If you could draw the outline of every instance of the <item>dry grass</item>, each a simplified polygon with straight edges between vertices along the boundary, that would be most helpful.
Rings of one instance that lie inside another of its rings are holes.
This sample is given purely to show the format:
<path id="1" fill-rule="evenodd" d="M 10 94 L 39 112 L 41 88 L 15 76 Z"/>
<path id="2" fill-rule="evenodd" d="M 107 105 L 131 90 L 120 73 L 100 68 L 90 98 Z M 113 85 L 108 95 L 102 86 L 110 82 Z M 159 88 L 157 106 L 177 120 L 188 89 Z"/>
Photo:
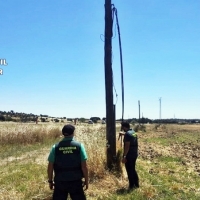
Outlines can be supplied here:
<path id="1" fill-rule="evenodd" d="M 139 199 L 143 200 L 150 199 L 195 199 L 199 199 L 200 192 L 199 169 L 199 156 L 200 126 L 180 125 L 163 125 L 155 128 L 155 125 L 146 125 L 146 132 L 138 132 L 140 154 L 137 163 L 137 169 L 139 174 L 141 187 L 136 191 L 129 193 L 125 190 L 128 184 L 126 174 L 122 167 L 122 173 L 118 172 L 117 174 L 106 170 L 106 138 L 105 125 L 97 124 L 91 125 L 83 124 L 76 126 L 76 139 L 84 144 L 88 155 L 89 176 L 90 182 L 89 188 L 86 192 L 88 200 L 107 199 Z M 9 123 L 0 123 L 0 142 L 1 146 L 0 155 L 1 160 L 0 179 L 0 199 L 17 200 L 38 199 L 50 199 L 51 193 L 46 182 L 47 174 L 46 176 L 47 157 L 50 149 L 53 144 L 61 139 L 61 129 L 64 124 L 60 123 L 53 124 L 41 123 L 37 125 L 33 124 Z M 121 148 L 120 141 L 116 140 L 117 148 Z"/>
<path id="2" fill-rule="evenodd" d="M 0 136 L 0 144 L 2 145 L 19 144 L 19 143 L 24 145 L 37 143 L 42 142 L 47 138 L 49 139 L 54 138 L 54 139 L 60 136 L 61 135 L 59 127 L 53 126 L 40 125 L 31 124 L 15 123 L 17 124 L 10 122 L 12 123 L 5 123 L 5 125 L 2 125 L 1 123 Z"/>

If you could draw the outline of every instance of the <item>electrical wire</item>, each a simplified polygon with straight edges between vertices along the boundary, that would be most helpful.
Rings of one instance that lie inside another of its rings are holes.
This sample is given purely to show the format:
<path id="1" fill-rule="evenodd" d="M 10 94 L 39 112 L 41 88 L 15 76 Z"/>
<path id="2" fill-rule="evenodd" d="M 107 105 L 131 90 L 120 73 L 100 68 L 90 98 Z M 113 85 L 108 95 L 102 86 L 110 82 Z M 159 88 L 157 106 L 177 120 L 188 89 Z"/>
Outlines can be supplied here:
<path id="1" fill-rule="evenodd" d="M 116 37 L 116 26 L 117 26 L 119 42 L 120 54 L 120 58 L 121 74 L 121 82 L 122 98 L 122 123 L 124 119 L 124 82 L 123 71 L 123 67 L 122 50 L 121 40 L 120 31 L 119 23 L 118 19 L 117 10 L 114 5 L 115 4 L 110 5 L 112 6 L 112 27 L 113 29 L 114 15 L 116 18 L 115 32 L 114 30 L 115 34 L 114 38 L 113 36 L 112 39 L 113 39 Z M 116 102 L 117 104 L 118 96 L 114 83 L 114 80 L 113 82 L 113 86 L 116 96 Z M 104 42 L 102 38 L 102 35 L 105 39 L 105 37 L 102 33 L 100 36 L 100 39 Z M 112 60 L 111 62 L 111 70 L 112 68 Z M 111 53 L 113 57 L 113 53 L 111 51 Z M 113 75 L 113 69 L 112 71 L 112 77 Z M 112 31 L 112 37 L 113 35 L 113 33 Z"/>
<path id="2" fill-rule="evenodd" d="M 121 82 L 122 98 L 122 121 L 123 123 L 124 115 L 124 85 L 123 70 L 123 66 L 122 51 L 121 39 L 120 32 L 119 22 L 118 19 L 117 10 L 114 6 L 113 4 L 113 10 L 112 8 L 113 12 L 113 16 L 115 13 L 116 18 L 116 22 L 118 31 L 119 41 L 120 54 L 120 58 L 121 72 Z"/>

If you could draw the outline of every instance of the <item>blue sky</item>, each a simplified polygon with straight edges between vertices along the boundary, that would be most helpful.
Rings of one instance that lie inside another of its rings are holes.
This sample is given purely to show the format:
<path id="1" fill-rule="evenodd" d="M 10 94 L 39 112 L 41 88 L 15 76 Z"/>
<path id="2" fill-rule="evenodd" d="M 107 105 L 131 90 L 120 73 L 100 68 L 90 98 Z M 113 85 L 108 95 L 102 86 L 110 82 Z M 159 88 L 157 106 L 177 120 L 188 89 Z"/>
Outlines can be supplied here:
<path id="1" fill-rule="evenodd" d="M 0 110 L 40 114 L 45 114 L 56 117 L 84 117 L 88 118 L 93 116 L 106 117 L 105 100 L 104 44 L 103 38 L 105 24 L 104 17 L 105 13 L 104 6 L 105 0 L 57 0 L 43 0 L 39 1 L 33 0 L 8 0 L 1 2 L 0 22 L 0 59 L 6 59 L 7 66 L 0 65 L 4 75 L 0 75 Z M 160 103 L 159 99 L 161 96 L 161 118 L 200 118 L 200 78 L 200 1 L 192 0 L 111 0 L 117 9 L 121 34 L 124 70 L 125 108 L 124 118 L 138 118 L 138 100 L 140 100 L 141 116 L 153 119 L 159 119 Z M 113 29 L 114 35 L 112 42 L 113 46 L 113 78 L 118 97 L 113 93 L 116 106 L 116 118 L 120 118 L 122 110 L 121 99 L 121 81 L 118 37 L 115 24 Z"/>

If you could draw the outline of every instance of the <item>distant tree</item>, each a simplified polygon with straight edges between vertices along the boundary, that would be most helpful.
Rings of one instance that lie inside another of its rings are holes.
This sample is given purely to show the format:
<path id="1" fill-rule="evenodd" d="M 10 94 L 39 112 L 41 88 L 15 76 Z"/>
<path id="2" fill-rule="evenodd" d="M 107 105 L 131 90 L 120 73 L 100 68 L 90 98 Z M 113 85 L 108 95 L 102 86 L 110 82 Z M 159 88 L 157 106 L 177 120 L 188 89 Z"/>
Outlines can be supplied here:
<path id="1" fill-rule="evenodd" d="M 81 118 L 78 120 L 82 123 L 84 123 L 86 119 L 82 117 L 83 118 Z"/>
<path id="2" fill-rule="evenodd" d="M 136 119 L 132 119 L 130 122 L 130 124 L 134 125 L 138 122 L 137 121 Z"/>
<path id="3" fill-rule="evenodd" d="M 0 115 L 0 121 L 5 121 L 5 117 L 2 115 Z"/>
<path id="4" fill-rule="evenodd" d="M 55 122 L 59 122 L 59 119 L 54 119 Z"/>
<path id="5" fill-rule="evenodd" d="M 95 123 L 97 123 L 98 120 L 102 120 L 98 117 L 91 117 L 90 120 L 91 120 Z"/>
<path id="6" fill-rule="evenodd" d="M 45 118 L 41 118 L 41 122 L 45 122 L 47 120 Z"/>
<path id="7" fill-rule="evenodd" d="M 9 116 L 8 115 L 5 119 L 5 121 L 12 121 L 12 118 Z"/>
<path id="8" fill-rule="evenodd" d="M 12 109 L 11 112 L 10 110 L 11 116 L 15 113 L 14 112 Z"/>
<path id="9" fill-rule="evenodd" d="M 142 117 L 140 120 L 140 123 L 152 123 L 152 120 L 151 120 L 147 118 Z"/>

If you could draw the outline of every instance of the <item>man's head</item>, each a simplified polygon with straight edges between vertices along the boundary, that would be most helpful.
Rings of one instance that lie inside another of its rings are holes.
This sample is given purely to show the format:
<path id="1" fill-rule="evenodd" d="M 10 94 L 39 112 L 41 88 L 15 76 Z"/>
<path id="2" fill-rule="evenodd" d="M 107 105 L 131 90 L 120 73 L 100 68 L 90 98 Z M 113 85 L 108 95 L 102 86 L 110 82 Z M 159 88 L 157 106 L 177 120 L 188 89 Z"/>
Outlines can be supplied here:
<path id="1" fill-rule="evenodd" d="M 65 136 L 70 136 L 74 133 L 75 127 L 72 125 L 70 124 L 65 125 L 62 129 L 62 134 Z"/>
<path id="2" fill-rule="evenodd" d="M 125 132 L 129 130 L 130 128 L 130 124 L 127 122 L 125 121 L 121 123 L 121 126 L 122 128 Z"/>

